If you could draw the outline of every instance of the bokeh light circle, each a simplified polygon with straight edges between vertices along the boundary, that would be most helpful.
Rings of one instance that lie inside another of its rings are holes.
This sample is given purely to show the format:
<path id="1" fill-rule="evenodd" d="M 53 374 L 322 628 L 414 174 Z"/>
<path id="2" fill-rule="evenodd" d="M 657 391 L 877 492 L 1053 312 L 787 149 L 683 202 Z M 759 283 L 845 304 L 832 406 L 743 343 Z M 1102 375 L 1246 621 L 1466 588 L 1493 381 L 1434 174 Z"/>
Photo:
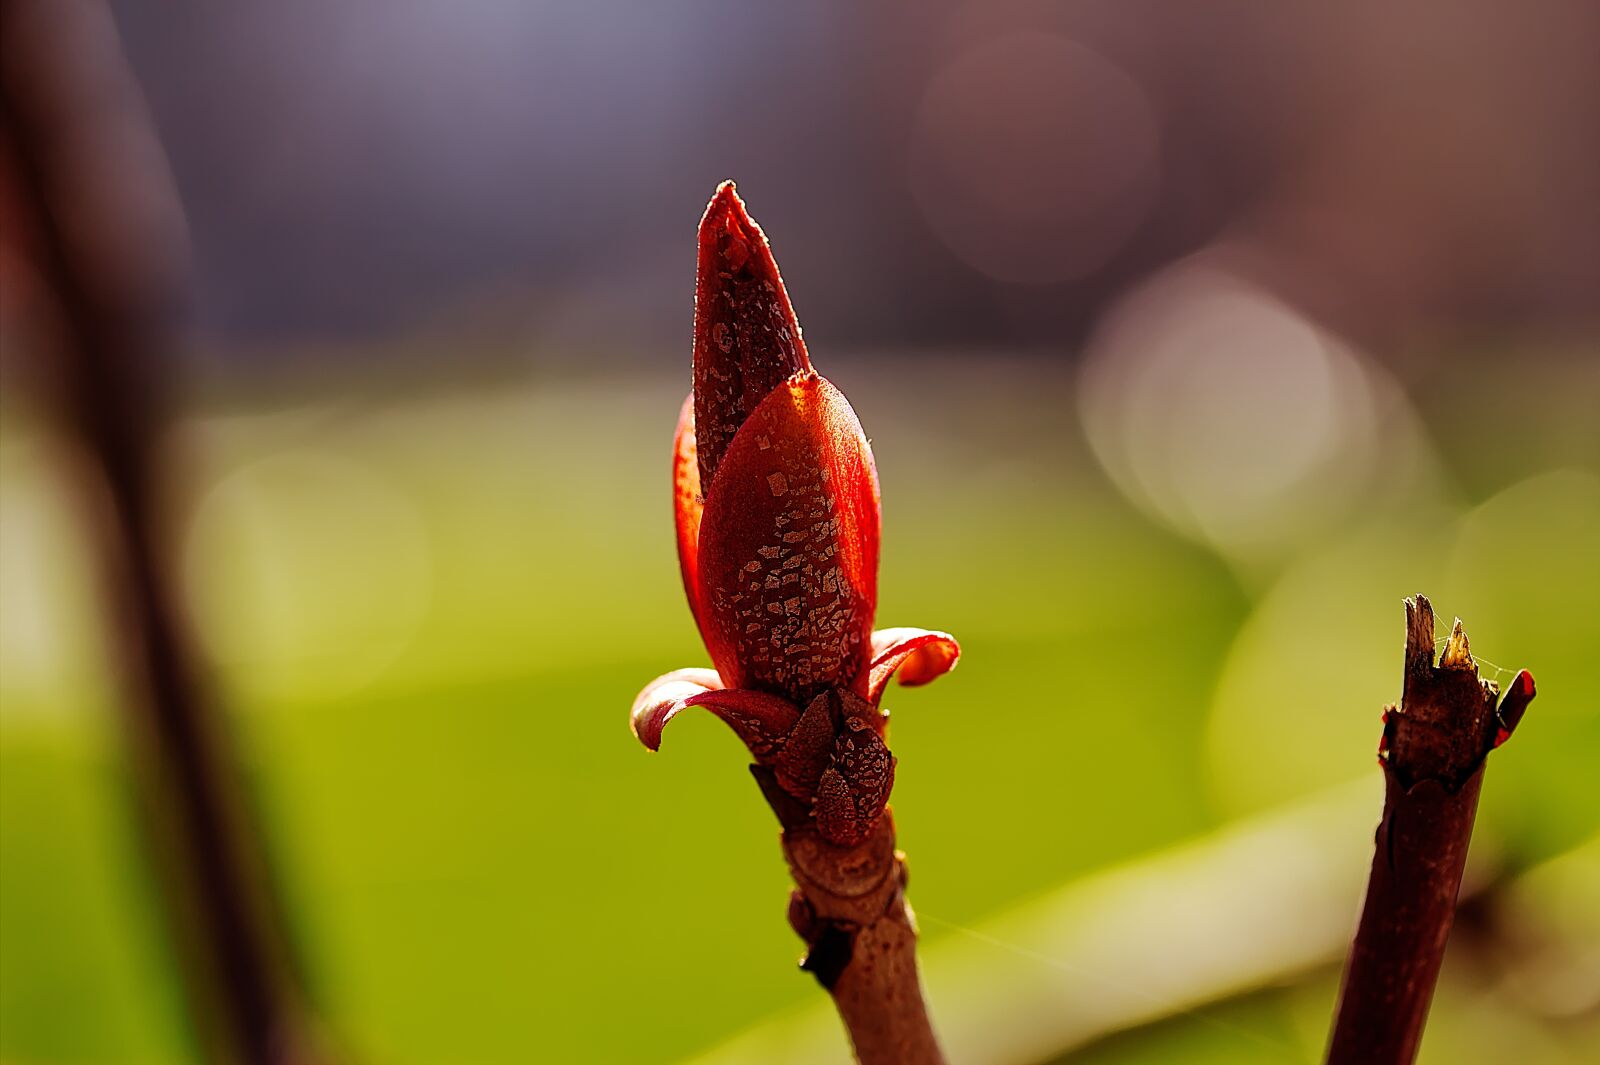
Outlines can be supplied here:
<path id="1" fill-rule="evenodd" d="M 218 662 L 255 692 L 272 696 L 319 697 L 348 694 L 367 685 L 395 662 L 418 631 L 432 596 L 432 558 L 421 516 L 415 504 L 355 459 L 309 450 L 290 450 L 260 458 L 228 473 L 203 496 L 190 523 L 184 555 L 184 574 L 201 633 Z"/>
<path id="2" fill-rule="evenodd" d="M 1385 463 L 1402 472 L 1415 461 L 1411 413 L 1377 380 L 1378 372 L 1283 301 L 1227 269 L 1198 259 L 1178 263 L 1123 299 L 1099 326 L 1086 351 L 1078 393 L 1086 431 L 1097 457 L 1124 493 L 1159 520 L 1239 560 L 1287 554 L 1352 507 L 1375 478 L 1381 438 Z"/>
<path id="3" fill-rule="evenodd" d="M 952 251 L 974 268 L 1001 282 L 1046 284 L 1081 278 L 1097 269 L 1121 248 L 1149 211 L 1159 182 L 1159 128 L 1144 89 L 1112 61 L 1068 38 L 1039 31 L 1001 36 L 962 54 L 930 80 L 913 123 L 909 156 L 911 189 L 930 226 Z"/>

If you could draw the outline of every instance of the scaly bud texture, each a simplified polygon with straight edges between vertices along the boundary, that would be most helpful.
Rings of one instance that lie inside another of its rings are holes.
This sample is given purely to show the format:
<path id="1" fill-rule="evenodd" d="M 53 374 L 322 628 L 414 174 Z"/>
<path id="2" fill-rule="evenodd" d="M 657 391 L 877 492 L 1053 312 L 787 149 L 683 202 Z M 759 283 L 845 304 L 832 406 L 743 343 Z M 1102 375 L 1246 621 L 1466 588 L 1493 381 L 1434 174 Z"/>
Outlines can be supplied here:
<path id="1" fill-rule="evenodd" d="M 748 215 L 731 182 L 722 184 L 706 209 L 699 230 L 693 361 L 693 406 L 701 481 L 708 485 L 742 424 L 768 394 L 792 375 L 812 370 L 801 332 L 765 235 Z"/>
<path id="2" fill-rule="evenodd" d="M 895 762 L 885 743 L 887 715 L 879 709 L 884 687 L 897 670 L 905 684 L 923 684 L 954 667 L 960 648 L 946 633 L 901 628 L 874 632 L 881 518 L 878 482 L 869 443 L 847 399 L 812 368 L 797 320 L 765 235 L 747 213 L 731 182 L 719 187 L 700 224 L 693 357 L 693 390 L 680 415 L 673 452 L 673 492 L 678 551 L 687 599 L 715 668 L 679 670 L 651 682 L 634 703 L 631 725 L 643 744 L 657 750 L 665 723 L 689 705 L 706 707 L 735 729 L 778 792 L 769 796 L 789 827 L 802 819 L 831 845 L 860 846 L 879 826 L 893 782 Z"/>

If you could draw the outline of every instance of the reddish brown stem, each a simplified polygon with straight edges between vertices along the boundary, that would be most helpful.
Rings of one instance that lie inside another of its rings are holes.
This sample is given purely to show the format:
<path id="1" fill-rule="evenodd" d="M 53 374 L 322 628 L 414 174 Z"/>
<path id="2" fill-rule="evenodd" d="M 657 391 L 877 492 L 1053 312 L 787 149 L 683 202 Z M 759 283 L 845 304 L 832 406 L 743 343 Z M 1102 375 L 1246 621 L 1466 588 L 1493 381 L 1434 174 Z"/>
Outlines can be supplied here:
<path id="1" fill-rule="evenodd" d="M 892 811 L 885 810 L 866 839 L 856 846 L 842 847 L 824 840 L 802 807 L 777 785 L 769 769 L 753 765 L 752 770 L 784 827 L 781 843 L 796 888 L 790 899 L 789 920 L 808 948 L 800 967 L 812 973 L 834 1000 L 860 1065 L 943 1065 L 944 1059 L 927 1012 L 915 954 L 917 931 L 906 896 L 907 870 L 904 854 L 896 850 Z"/>
<path id="2" fill-rule="evenodd" d="M 1386 712 L 1381 756 L 1387 791 L 1363 912 L 1346 968 L 1327 1059 L 1329 1065 L 1408 1065 L 1415 1059 L 1454 915 L 1485 768 L 1485 757 L 1514 730 L 1534 693 L 1531 675 L 1520 672 L 1497 709 L 1495 685 L 1480 680 L 1458 620 L 1436 667 L 1433 660 L 1434 616 L 1427 598 L 1407 599 L 1406 673 L 1401 705 Z"/>

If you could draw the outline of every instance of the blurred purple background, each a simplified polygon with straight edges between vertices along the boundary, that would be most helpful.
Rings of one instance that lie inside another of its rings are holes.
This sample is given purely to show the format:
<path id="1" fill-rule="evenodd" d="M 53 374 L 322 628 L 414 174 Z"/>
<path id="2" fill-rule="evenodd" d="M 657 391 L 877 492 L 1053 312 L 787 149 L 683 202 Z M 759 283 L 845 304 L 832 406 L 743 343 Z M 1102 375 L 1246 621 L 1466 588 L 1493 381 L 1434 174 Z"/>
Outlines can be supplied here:
<path id="1" fill-rule="evenodd" d="M 1592 338 L 1600 289 L 1599 6 L 1589 2 L 1288 5 L 1269 2 L 914 3 L 778 5 L 463 2 L 285 3 L 115 4 L 128 49 L 169 152 L 193 232 L 200 347 L 222 358 L 287 358 L 281 345 L 468 331 L 489 343 L 457 345 L 455 359 L 633 353 L 686 358 L 690 241 L 697 210 L 719 179 L 734 177 L 777 244 L 813 343 L 865 346 L 998 345 L 1074 350 L 1110 296 L 1165 262 L 1221 241 L 1268 288 L 1378 352 L 1439 329 Z"/>

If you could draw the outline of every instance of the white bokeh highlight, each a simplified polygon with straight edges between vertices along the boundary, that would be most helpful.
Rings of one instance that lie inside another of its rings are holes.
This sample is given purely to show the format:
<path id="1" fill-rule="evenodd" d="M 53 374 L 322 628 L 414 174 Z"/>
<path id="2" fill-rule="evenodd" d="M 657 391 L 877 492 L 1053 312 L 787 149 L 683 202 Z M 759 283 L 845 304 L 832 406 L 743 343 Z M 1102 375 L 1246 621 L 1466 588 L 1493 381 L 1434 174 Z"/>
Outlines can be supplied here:
<path id="1" fill-rule="evenodd" d="M 1122 492 L 1156 519 L 1241 563 L 1284 558 L 1354 511 L 1379 480 L 1408 479 L 1421 454 L 1414 414 L 1388 376 L 1265 289 L 1215 261 L 1199 255 L 1168 268 L 1121 300 L 1100 324 L 1085 351 L 1078 396 L 1085 430 L 1096 456 Z"/>

